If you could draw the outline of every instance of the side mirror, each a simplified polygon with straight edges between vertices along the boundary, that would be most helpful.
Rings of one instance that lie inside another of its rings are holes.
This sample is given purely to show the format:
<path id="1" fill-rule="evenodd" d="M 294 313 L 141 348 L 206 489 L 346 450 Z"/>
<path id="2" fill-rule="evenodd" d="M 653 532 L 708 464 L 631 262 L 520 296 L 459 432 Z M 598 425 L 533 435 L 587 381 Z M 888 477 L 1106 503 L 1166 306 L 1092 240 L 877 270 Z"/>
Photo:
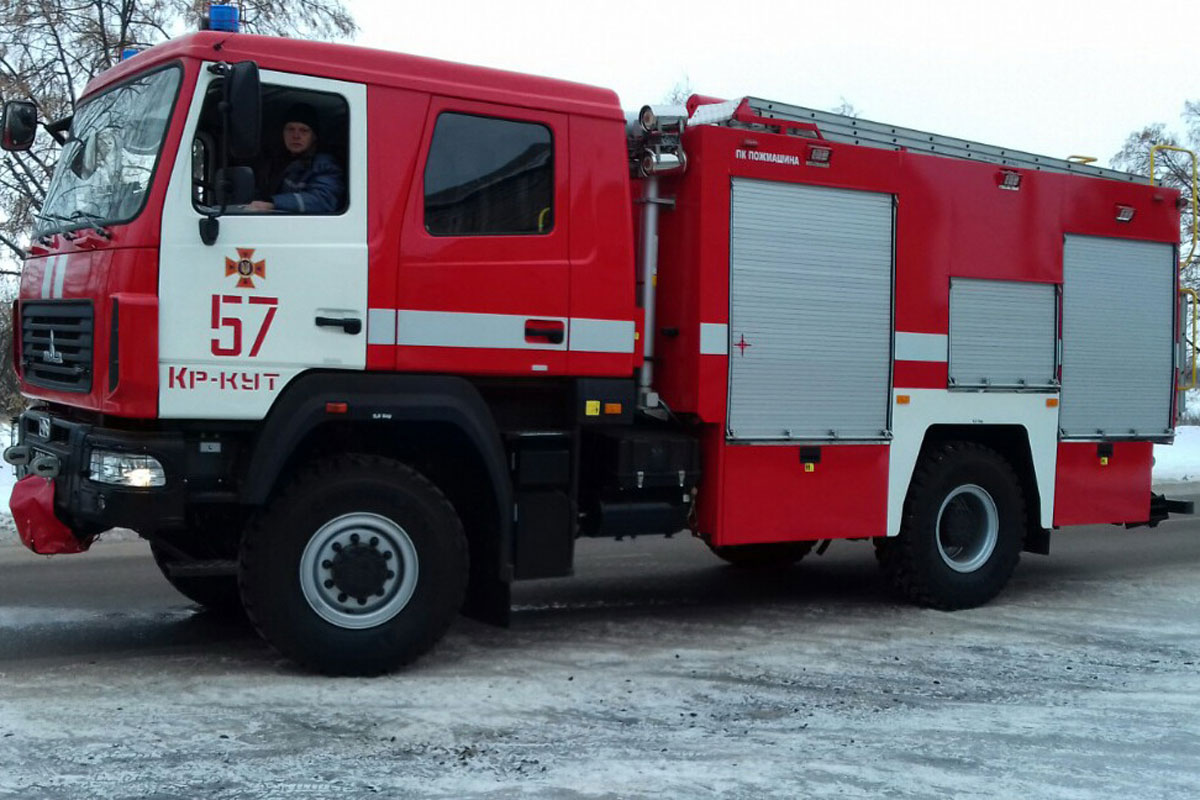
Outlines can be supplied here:
<path id="1" fill-rule="evenodd" d="M 229 155 L 235 159 L 250 159 L 258 156 L 261 134 L 261 94 L 258 65 L 252 61 L 244 61 L 230 65 L 225 79 L 224 88 L 225 111 L 228 122 L 227 135 Z"/>
<path id="2" fill-rule="evenodd" d="M 253 168 L 247 166 L 220 168 L 215 177 L 215 196 L 216 204 L 221 206 L 234 205 L 243 205 L 249 203 L 253 198 L 255 179 Z"/>
<path id="3" fill-rule="evenodd" d="M 35 137 L 37 126 L 37 118 L 36 107 L 33 102 L 25 100 L 9 100 L 4 103 L 0 139 L 0 147 L 6 151 L 25 151 L 31 147 Z"/>

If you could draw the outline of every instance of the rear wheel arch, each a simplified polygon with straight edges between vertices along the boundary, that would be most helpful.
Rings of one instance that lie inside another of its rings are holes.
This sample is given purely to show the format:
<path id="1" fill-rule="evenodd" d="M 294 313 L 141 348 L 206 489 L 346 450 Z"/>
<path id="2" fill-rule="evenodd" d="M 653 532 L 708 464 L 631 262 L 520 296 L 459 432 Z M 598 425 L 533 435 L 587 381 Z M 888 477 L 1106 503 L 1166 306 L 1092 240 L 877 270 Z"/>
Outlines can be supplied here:
<path id="1" fill-rule="evenodd" d="M 995 451 L 1005 459 L 1015 472 L 1025 499 L 1027 537 L 1024 546 L 1026 550 L 1039 553 L 1048 552 L 1048 535 L 1041 529 L 1041 516 L 1042 498 L 1028 430 L 1024 425 L 1014 424 L 999 425 L 932 425 L 926 431 L 918 460 L 934 448 L 948 442 L 973 442 Z"/>

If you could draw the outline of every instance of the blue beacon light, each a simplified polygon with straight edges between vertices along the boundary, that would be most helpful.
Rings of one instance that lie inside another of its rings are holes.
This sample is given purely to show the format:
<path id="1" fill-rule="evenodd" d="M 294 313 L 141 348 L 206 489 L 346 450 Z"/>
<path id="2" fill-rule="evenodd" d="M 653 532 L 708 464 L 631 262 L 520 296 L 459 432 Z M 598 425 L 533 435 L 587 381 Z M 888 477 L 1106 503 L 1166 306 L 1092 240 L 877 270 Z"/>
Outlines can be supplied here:
<path id="1" fill-rule="evenodd" d="M 209 8 L 209 29 L 214 31 L 239 32 L 239 7 L 225 4 L 211 4 Z"/>

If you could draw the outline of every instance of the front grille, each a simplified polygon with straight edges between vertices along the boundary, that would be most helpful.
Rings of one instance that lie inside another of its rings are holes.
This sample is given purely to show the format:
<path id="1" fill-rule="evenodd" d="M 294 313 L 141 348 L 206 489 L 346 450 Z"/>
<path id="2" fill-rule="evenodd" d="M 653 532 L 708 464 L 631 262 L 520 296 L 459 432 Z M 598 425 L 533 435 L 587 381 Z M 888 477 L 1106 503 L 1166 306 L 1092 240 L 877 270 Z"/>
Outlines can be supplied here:
<path id="1" fill-rule="evenodd" d="M 58 301 L 54 302 L 21 302 L 22 363 L 24 379 L 32 384 L 69 392 L 90 392 L 92 382 L 94 312 L 91 301 Z"/>

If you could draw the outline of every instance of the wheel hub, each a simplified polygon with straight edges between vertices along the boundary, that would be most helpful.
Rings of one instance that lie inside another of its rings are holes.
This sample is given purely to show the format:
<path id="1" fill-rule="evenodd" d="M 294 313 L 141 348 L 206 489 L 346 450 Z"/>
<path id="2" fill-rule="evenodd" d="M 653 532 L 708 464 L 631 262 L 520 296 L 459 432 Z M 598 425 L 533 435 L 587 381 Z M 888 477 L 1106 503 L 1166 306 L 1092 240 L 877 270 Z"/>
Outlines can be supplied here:
<path id="1" fill-rule="evenodd" d="M 329 568 L 335 587 L 350 597 L 363 598 L 384 594 L 387 579 L 394 574 L 388 567 L 388 560 L 378 548 L 378 544 L 372 545 L 362 543 L 342 548 L 331 562 Z"/>
<path id="2" fill-rule="evenodd" d="M 393 520 L 375 514 L 359 512 L 342 515 L 322 525 L 310 538 L 301 556 L 299 575 L 300 587 L 311 608 L 327 622 L 347 629 L 364 629 L 388 622 L 407 605 L 417 587 L 418 563 L 416 548 L 405 530 Z"/>
<path id="3" fill-rule="evenodd" d="M 965 484 L 955 488 L 945 498 L 938 513 L 936 525 L 936 539 L 938 551 L 944 563 L 956 572 L 965 573 L 974 572 L 986 564 L 995 550 L 999 535 L 999 514 L 994 500 L 986 490 L 976 484 Z"/>

